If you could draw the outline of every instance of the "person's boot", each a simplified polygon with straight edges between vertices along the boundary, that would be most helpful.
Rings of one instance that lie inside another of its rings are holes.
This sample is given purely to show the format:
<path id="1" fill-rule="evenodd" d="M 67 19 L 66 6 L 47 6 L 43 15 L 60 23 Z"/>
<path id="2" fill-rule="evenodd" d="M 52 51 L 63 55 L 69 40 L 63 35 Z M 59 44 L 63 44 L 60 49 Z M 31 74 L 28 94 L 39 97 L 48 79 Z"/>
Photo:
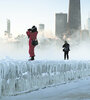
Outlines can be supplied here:
<path id="1" fill-rule="evenodd" d="M 32 56 L 30 60 L 34 60 L 34 56 Z"/>
<path id="2" fill-rule="evenodd" d="M 33 61 L 34 60 L 34 56 L 33 56 L 27 61 Z"/>

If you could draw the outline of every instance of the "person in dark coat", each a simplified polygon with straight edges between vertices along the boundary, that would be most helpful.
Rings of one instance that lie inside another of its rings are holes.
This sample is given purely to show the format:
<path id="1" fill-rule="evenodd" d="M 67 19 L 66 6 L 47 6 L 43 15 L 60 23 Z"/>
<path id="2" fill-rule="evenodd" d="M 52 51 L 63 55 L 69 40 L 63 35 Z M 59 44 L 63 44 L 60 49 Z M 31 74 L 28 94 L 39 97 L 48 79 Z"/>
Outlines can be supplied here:
<path id="1" fill-rule="evenodd" d="M 69 56 L 70 46 L 67 42 L 66 40 L 63 46 L 64 58 L 65 61 L 67 57 L 67 60 L 69 60 Z"/>
<path id="2" fill-rule="evenodd" d="M 30 29 L 28 29 L 26 33 L 29 39 L 29 54 L 31 58 L 31 59 L 28 60 L 34 60 L 35 55 L 34 50 L 35 46 L 33 44 L 32 46 L 32 41 L 37 39 L 37 36 L 38 32 L 36 26 L 34 26 Z"/>

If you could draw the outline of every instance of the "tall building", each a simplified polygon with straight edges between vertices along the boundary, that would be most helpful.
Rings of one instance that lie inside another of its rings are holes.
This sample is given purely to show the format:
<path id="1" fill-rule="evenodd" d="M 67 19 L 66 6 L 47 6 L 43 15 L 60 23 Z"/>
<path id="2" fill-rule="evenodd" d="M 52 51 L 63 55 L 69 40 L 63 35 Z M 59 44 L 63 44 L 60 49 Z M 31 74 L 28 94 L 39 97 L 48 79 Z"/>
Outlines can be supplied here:
<path id="1" fill-rule="evenodd" d="M 69 0 L 69 12 L 68 25 L 69 30 L 81 30 L 81 11 L 80 4 L 80 0 Z"/>
<path id="2" fill-rule="evenodd" d="M 55 32 L 56 36 L 61 38 L 62 39 L 67 29 L 67 14 L 65 13 L 57 13 L 55 17 L 56 18 L 55 21 Z"/>
<path id="3" fill-rule="evenodd" d="M 39 24 L 39 33 L 40 33 L 38 37 L 41 38 L 45 36 L 45 25 L 43 24 Z"/>
<path id="4" fill-rule="evenodd" d="M 10 33 L 10 21 L 11 20 L 7 19 L 7 31 L 9 35 Z"/>
<path id="5" fill-rule="evenodd" d="M 43 24 L 39 24 L 39 29 L 40 31 L 44 31 L 45 25 Z"/>
<path id="6" fill-rule="evenodd" d="M 5 31 L 5 35 L 9 37 L 11 37 L 10 30 L 10 21 L 11 20 L 7 19 L 7 30 Z"/>
<path id="7" fill-rule="evenodd" d="M 88 29 L 90 33 L 90 18 L 88 18 Z"/>
<path id="8" fill-rule="evenodd" d="M 86 41 L 90 40 L 90 38 L 89 31 L 85 29 L 81 31 L 81 37 L 82 41 Z"/>

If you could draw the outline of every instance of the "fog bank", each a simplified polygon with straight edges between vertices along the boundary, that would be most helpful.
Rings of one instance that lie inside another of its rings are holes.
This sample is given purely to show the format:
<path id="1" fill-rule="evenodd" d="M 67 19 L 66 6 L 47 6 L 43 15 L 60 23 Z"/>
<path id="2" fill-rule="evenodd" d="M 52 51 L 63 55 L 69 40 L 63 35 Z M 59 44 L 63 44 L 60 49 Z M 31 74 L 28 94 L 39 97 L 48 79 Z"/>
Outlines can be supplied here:
<path id="1" fill-rule="evenodd" d="M 36 54 L 35 59 L 38 60 L 63 60 L 63 53 L 64 55 L 62 48 L 63 43 L 64 45 L 64 41 L 51 39 L 47 39 L 45 40 L 40 41 L 39 39 L 39 45 L 35 47 L 35 56 Z M 29 48 L 28 44 L 28 40 L 27 38 L 27 42 L 23 43 L 15 42 L 2 42 L 1 40 L 0 45 L 0 59 L 8 58 L 13 59 L 23 59 L 28 60 L 29 58 L 28 50 Z M 90 53 L 89 55 L 90 49 L 90 45 L 88 41 L 86 42 L 87 41 L 83 42 L 77 42 L 77 44 L 73 44 L 70 40 L 70 43 L 68 40 L 68 42 L 70 45 L 70 53 L 69 51 L 70 56 L 70 60 L 89 60 L 90 58 Z"/>

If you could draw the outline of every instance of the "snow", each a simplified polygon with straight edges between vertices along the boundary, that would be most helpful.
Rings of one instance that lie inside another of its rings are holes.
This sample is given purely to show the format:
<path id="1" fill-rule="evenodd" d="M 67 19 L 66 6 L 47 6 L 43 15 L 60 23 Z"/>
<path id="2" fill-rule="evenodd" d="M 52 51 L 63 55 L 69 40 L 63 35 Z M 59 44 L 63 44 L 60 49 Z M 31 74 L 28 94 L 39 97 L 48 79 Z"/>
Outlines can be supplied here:
<path id="1" fill-rule="evenodd" d="M 74 61 L 76 60 L 62 61 L 57 60 L 59 61 L 38 61 L 38 60 L 30 62 L 31 61 L 25 61 L 10 59 L 3 59 L 5 60 L 0 60 L 0 94 L 1 96 L 16 95 L 25 93 L 34 91 L 40 89 L 45 88 L 49 86 L 55 86 L 68 83 L 68 82 L 72 82 L 73 80 L 77 80 L 83 78 L 84 78 L 90 75 L 90 61 Z"/>
<path id="2" fill-rule="evenodd" d="M 43 89 L 39 89 L 39 90 L 28 93 L 27 93 L 20 95 L 14 96 L 2 97 L 0 100 L 90 100 L 90 77 L 89 77 L 75 81 L 69 83 L 56 86 L 48 87 Z"/>

